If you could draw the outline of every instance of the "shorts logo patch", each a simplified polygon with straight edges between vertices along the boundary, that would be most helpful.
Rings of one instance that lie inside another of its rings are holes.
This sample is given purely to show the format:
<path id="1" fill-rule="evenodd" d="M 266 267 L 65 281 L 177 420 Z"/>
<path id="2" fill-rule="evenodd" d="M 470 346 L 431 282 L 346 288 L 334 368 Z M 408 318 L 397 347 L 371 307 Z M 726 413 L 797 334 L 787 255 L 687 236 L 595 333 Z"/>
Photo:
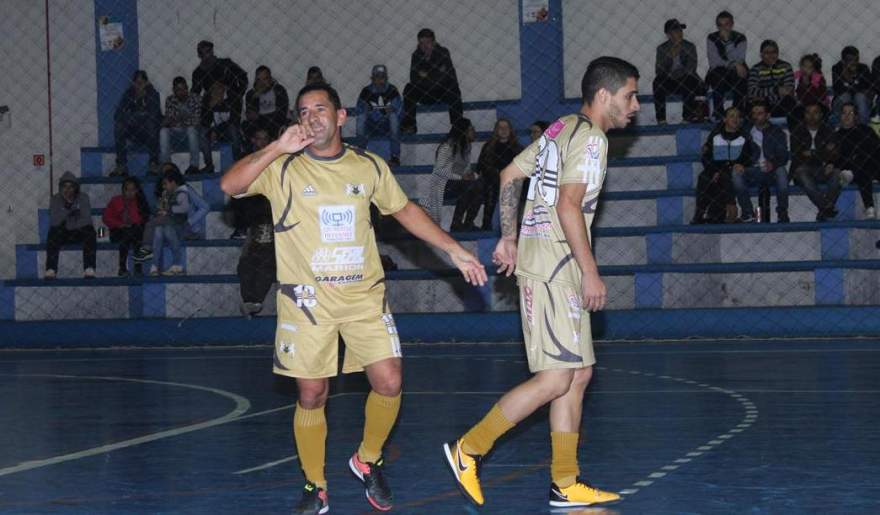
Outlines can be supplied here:
<path id="1" fill-rule="evenodd" d="M 568 317 L 572 319 L 581 319 L 581 310 L 582 308 L 580 298 L 576 294 L 572 293 L 568 293 L 567 298 L 569 310 Z"/>
<path id="2" fill-rule="evenodd" d="M 287 341 L 282 341 L 280 345 L 280 349 L 279 349 L 281 353 L 286 355 L 290 358 L 293 358 L 295 353 L 295 343 Z"/>
<path id="3" fill-rule="evenodd" d="M 387 331 L 390 336 L 390 341 L 392 353 L 395 357 L 402 357 L 402 353 L 401 346 L 395 322 L 392 314 L 387 313 L 382 315 L 382 320 L 384 323 Z"/>
<path id="4" fill-rule="evenodd" d="M 355 228 L 356 218 L 355 207 L 352 205 L 335 205 L 331 206 L 319 206 L 319 218 L 321 237 L 321 242 L 328 243 L 349 242 L 355 240 Z"/>
<path id="5" fill-rule="evenodd" d="M 530 328 L 534 326 L 533 313 L 533 291 L 531 287 L 525 286 L 523 289 L 523 302 L 525 307 L 525 311 L 527 322 Z"/>

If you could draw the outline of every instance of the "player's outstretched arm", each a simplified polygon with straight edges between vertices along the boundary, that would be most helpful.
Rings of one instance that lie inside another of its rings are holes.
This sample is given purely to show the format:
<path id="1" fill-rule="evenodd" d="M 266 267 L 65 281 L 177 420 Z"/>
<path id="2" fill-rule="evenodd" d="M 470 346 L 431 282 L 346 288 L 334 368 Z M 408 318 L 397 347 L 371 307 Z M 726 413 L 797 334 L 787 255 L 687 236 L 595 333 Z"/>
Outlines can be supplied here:
<path id="1" fill-rule="evenodd" d="M 412 234 L 422 240 L 446 252 L 469 284 L 483 286 L 487 280 L 485 268 L 474 255 L 466 250 L 446 232 L 442 229 L 425 213 L 423 209 L 412 202 L 408 202 L 403 208 L 392 215 L 400 224 Z"/>
<path id="2" fill-rule="evenodd" d="M 599 275 L 597 265 L 593 255 L 587 235 L 587 229 L 582 212 L 582 204 L 586 188 L 586 184 L 563 184 L 560 189 L 559 200 L 557 204 L 557 211 L 564 234 L 574 258 L 582 273 L 582 281 L 581 288 L 583 308 L 591 312 L 603 309 L 607 299 L 607 289 Z"/>
<path id="3" fill-rule="evenodd" d="M 493 263 L 498 266 L 497 270 L 499 274 L 505 273 L 508 277 L 513 273 L 516 265 L 517 247 L 517 220 L 522 184 L 526 176 L 512 163 L 503 169 L 500 176 L 499 203 L 501 231 L 502 235 L 493 253 Z"/>
<path id="4" fill-rule="evenodd" d="M 220 183 L 221 189 L 227 194 L 232 196 L 244 193 L 262 172 L 266 168 L 281 155 L 298 152 L 306 147 L 314 141 L 312 130 L 307 121 L 303 121 L 302 123 L 288 127 L 277 140 L 273 141 L 263 149 L 246 156 L 235 163 L 222 177 Z"/>

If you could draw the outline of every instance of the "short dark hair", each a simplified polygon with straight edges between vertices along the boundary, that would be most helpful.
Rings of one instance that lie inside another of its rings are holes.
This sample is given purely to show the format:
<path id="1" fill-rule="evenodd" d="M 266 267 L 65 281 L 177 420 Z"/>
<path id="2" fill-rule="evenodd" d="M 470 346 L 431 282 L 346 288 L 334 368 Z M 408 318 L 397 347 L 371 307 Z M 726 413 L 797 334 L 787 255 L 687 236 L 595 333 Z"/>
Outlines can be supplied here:
<path id="1" fill-rule="evenodd" d="M 843 48 L 841 52 L 841 60 L 845 59 L 848 57 L 859 57 L 860 53 L 857 47 L 849 45 Z"/>
<path id="2" fill-rule="evenodd" d="M 735 105 L 732 105 L 724 110 L 724 117 L 725 117 L 732 111 L 736 111 L 737 113 L 741 113 L 740 112 L 739 108 Z"/>
<path id="3" fill-rule="evenodd" d="M 844 107 L 851 106 L 857 115 L 859 111 L 857 106 L 853 101 L 848 101 L 841 104 L 841 113 Z"/>
<path id="4" fill-rule="evenodd" d="M 627 61 L 616 57 L 602 56 L 590 62 L 583 76 L 581 83 L 582 99 L 585 104 L 592 104 L 596 94 L 600 89 L 604 89 L 613 94 L 623 87 L 629 78 L 639 79 L 638 69 Z"/>
<path id="5" fill-rule="evenodd" d="M 777 50 L 778 51 L 779 49 L 778 45 L 775 40 L 767 39 L 763 41 L 762 42 L 760 46 L 760 51 L 763 52 L 765 48 L 771 47 Z"/>
<path id="6" fill-rule="evenodd" d="M 197 51 L 208 50 L 213 50 L 214 45 L 211 41 L 205 40 L 201 40 L 197 45 Z"/>
<path id="7" fill-rule="evenodd" d="M 300 89 L 297 95 L 295 103 L 295 111 L 298 119 L 299 107 L 299 101 L 305 94 L 316 91 L 322 91 L 326 92 L 333 106 L 338 110 L 342 108 L 341 100 L 337 91 L 329 84 L 324 82 L 314 83 L 306 85 Z"/>
<path id="8" fill-rule="evenodd" d="M 169 162 L 165 162 L 162 166 L 164 170 L 161 179 L 162 180 L 168 179 L 174 182 L 178 185 L 182 185 L 186 183 L 183 175 L 180 170 L 175 164 Z"/>
<path id="9" fill-rule="evenodd" d="M 272 74 L 271 70 L 268 66 L 264 65 L 261 65 L 257 67 L 255 71 L 255 75 L 260 73 L 261 71 L 265 71 L 271 75 Z"/>
<path id="10" fill-rule="evenodd" d="M 761 98 L 757 98 L 750 103 L 750 110 L 755 107 L 762 107 L 766 110 L 769 111 L 770 107 L 769 108 L 769 104 L 765 99 Z"/>
<path id="11" fill-rule="evenodd" d="M 726 10 L 722 10 L 722 11 L 718 13 L 715 20 L 716 26 L 718 25 L 720 20 L 725 19 L 729 19 L 734 22 L 734 16 L 730 12 Z"/>
<path id="12" fill-rule="evenodd" d="M 139 78 L 143 79 L 145 81 L 149 82 L 149 79 L 146 71 L 144 70 L 136 70 L 133 74 L 132 78 L 132 82 L 138 79 Z"/>
<path id="13" fill-rule="evenodd" d="M 432 29 L 428 28 L 423 28 L 418 32 L 417 39 L 426 38 L 430 38 L 433 40 L 435 39 L 435 35 Z"/>
<path id="14" fill-rule="evenodd" d="M 814 101 L 809 101 L 811 102 L 807 102 L 804 106 L 804 110 L 805 112 L 812 107 L 814 107 L 818 108 L 824 119 L 825 113 L 825 109 L 823 105 L 818 102 Z"/>
<path id="15" fill-rule="evenodd" d="M 176 87 L 179 83 L 186 87 L 187 83 L 185 78 L 181 76 L 175 76 L 172 82 L 172 87 Z"/>

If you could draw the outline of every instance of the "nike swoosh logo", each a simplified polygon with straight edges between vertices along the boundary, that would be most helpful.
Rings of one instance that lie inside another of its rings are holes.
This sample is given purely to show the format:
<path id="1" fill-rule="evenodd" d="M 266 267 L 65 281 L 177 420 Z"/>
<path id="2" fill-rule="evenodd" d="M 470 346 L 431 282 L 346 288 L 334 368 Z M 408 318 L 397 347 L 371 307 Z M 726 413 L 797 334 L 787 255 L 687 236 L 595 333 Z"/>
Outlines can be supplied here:
<path id="1" fill-rule="evenodd" d="M 555 489 L 553 489 L 553 493 L 564 500 L 568 500 L 567 496 L 563 494 L 559 491 Z"/>
<path id="2" fill-rule="evenodd" d="M 457 451 L 456 455 L 457 459 L 457 464 L 460 472 L 464 472 L 468 470 L 468 467 L 463 464 L 462 462 L 461 455 L 461 451 L 460 447 L 457 446 Z"/>

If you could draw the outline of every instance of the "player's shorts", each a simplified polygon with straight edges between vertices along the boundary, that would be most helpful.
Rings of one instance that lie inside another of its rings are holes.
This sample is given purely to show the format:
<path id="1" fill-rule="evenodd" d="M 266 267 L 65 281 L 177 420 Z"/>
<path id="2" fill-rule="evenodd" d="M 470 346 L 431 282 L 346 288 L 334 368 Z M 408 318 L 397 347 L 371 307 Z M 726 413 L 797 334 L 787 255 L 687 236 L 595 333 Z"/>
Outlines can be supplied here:
<path id="1" fill-rule="evenodd" d="M 279 312 L 275 342 L 274 373 L 295 378 L 323 378 L 336 376 L 338 372 L 338 339 L 341 335 L 345 345 L 345 349 L 342 373 L 361 372 L 365 366 L 390 358 L 402 358 L 400 341 L 392 314 L 388 313 L 365 319 L 334 324 L 316 325 L 305 317 L 282 317 Z"/>
<path id="2" fill-rule="evenodd" d="M 567 368 L 582 368 L 595 364 L 589 316 L 589 312 L 582 308 L 580 293 L 576 288 L 567 285 L 547 283 L 520 276 L 518 280 L 522 325 L 529 368 L 533 373 L 545 370 Z"/>

